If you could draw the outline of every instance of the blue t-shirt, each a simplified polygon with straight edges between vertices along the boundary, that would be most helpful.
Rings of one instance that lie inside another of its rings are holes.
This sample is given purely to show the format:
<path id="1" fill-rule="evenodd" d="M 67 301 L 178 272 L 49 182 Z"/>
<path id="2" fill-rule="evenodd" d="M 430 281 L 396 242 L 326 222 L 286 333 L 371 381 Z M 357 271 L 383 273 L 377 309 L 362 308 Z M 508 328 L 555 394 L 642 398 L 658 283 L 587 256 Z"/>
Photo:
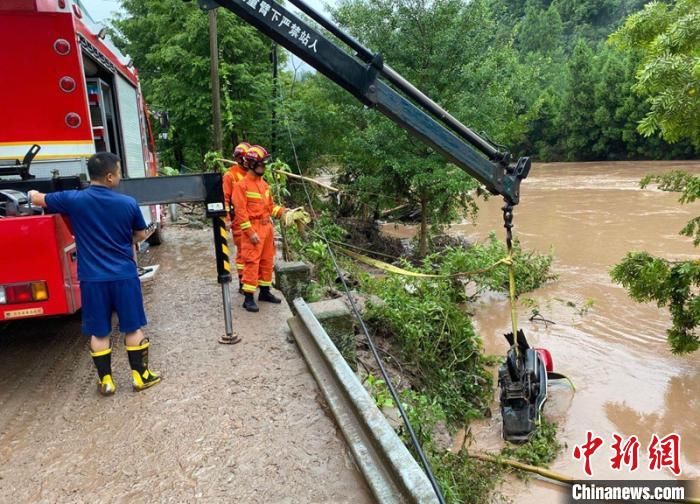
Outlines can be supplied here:
<path id="1" fill-rule="evenodd" d="M 72 190 L 47 194 L 45 199 L 48 212 L 66 214 L 70 219 L 76 241 L 78 261 L 78 276 L 81 281 L 111 281 L 138 278 L 137 267 L 133 257 L 132 245 L 133 241 L 133 232 L 145 229 L 146 225 L 139 207 L 133 198 L 113 191 L 107 187 L 92 185 L 83 190 Z"/>

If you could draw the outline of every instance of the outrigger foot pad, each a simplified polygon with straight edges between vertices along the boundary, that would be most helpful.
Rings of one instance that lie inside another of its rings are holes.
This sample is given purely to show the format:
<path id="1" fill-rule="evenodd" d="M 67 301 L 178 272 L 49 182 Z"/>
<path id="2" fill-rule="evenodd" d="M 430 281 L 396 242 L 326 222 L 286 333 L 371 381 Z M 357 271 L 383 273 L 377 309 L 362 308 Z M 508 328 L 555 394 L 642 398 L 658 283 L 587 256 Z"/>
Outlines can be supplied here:
<path id="1" fill-rule="evenodd" d="M 218 341 L 221 344 L 230 345 L 238 343 L 242 341 L 241 337 L 236 335 L 228 336 L 229 335 L 224 335 L 219 338 Z"/>

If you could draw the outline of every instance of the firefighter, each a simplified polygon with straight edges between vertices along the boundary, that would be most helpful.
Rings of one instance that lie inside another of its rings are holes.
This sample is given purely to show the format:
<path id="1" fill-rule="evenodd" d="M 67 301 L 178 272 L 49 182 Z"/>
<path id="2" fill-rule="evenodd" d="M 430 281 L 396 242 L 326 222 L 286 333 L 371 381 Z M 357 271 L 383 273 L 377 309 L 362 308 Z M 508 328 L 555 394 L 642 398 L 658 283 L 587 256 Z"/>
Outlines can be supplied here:
<path id="1" fill-rule="evenodd" d="M 132 253 L 132 244 L 145 239 L 146 224 L 135 200 L 112 190 L 121 180 L 120 158 L 110 152 L 102 152 L 92 156 L 87 163 L 91 183 L 85 190 L 70 190 L 46 194 L 29 190 L 28 196 L 32 204 L 69 217 L 76 241 L 82 308 L 82 332 L 90 337 L 90 350 L 98 375 L 98 391 L 103 395 L 112 395 L 116 390 L 111 368 L 112 345 L 109 337 L 112 330 L 112 312 L 117 311 L 120 332 L 125 333 L 125 345 L 132 374 L 134 390 L 142 390 L 160 382 L 161 378 L 148 368 L 149 339 L 145 338 L 141 328 L 147 324 L 137 266 Z"/>
<path id="2" fill-rule="evenodd" d="M 248 170 L 245 155 L 252 146 L 246 142 L 242 142 L 237 145 L 233 152 L 233 157 L 235 162 L 223 176 L 223 187 L 225 200 L 225 204 L 229 219 L 227 224 L 232 230 L 233 239 L 236 249 L 234 260 L 239 280 L 239 292 L 243 293 L 242 289 L 243 285 L 242 279 L 244 264 L 241 255 L 241 244 L 242 232 L 239 227 L 235 225 L 235 208 L 233 202 L 233 186 L 244 178 Z"/>
<path id="3" fill-rule="evenodd" d="M 282 301 L 270 292 L 275 251 L 274 234 L 271 217 L 280 219 L 286 211 L 284 207 L 274 204 L 269 186 L 263 179 L 269 154 L 263 147 L 254 144 L 245 155 L 249 169 L 244 179 L 233 187 L 233 198 L 236 214 L 235 226 L 242 232 L 241 251 L 238 257 L 243 259 L 244 266 L 242 278 L 242 289 L 245 296 L 243 308 L 251 312 L 258 312 L 259 309 L 254 298 L 254 293 L 259 285 L 260 289 L 258 300 L 278 304 Z"/>

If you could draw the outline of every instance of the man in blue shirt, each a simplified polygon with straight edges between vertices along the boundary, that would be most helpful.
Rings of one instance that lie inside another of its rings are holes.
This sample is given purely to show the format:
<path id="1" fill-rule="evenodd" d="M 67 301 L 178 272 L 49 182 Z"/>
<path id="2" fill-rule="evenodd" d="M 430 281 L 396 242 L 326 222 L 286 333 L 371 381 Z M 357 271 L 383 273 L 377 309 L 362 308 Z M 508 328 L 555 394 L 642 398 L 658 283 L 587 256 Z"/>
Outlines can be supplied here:
<path id="1" fill-rule="evenodd" d="M 69 216 L 76 242 L 82 306 L 82 333 L 91 336 L 90 347 L 92 357 L 98 372 L 98 391 L 104 395 L 112 395 L 116 390 L 111 371 L 111 342 L 109 336 L 112 329 L 111 317 L 114 311 L 118 315 L 120 331 L 125 333 L 125 344 L 132 372 L 134 390 L 142 390 L 160 382 L 161 378 L 148 369 L 148 355 L 149 341 L 145 338 L 141 328 L 147 324 L 143 303 L 141 287 L 133 252 L 133 244 L 144 239 L 146 226 L 139 207 L 133 198 L 111 191 L 121 180 L 120 159 L 112 153 L 102 152 L 92 156 L 87 164 L 91 182 L 88 188 L 47 194 L 29 190 L 28 195 L 33 205 L 44 207 L 50 212 Z"/>

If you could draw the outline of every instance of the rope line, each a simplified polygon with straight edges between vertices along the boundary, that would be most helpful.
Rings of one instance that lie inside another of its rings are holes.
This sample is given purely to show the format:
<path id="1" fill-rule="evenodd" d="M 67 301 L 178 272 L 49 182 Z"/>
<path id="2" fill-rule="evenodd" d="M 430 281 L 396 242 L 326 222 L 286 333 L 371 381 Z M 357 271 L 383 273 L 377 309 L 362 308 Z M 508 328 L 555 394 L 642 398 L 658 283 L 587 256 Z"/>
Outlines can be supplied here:
<path id="1" fill-rule="evenodd" d="M 411 441 L 440 504 L 445 504 L 445 500 L 433 472 L 430 464 L 419 442 L 398 394 L 380 357 L 375 343 L 364 321 L 361 316 L 348 286 L 344 275 L 338 264 L 330 243 L 325 235 L 320 234 L 326 245 L 331 260 L 342 283 L 344 291 L 355 317 L 358 321 L 380 370 L 382 377 L 385 382 L 409 434 Z M 297 170 L 301 176 L 302 175 L 297 153 L 287 115 L 285 113 L 285 122 Z M 310 209 L 316 214 L 310 194 L 305 180 L 301 179 L 302 184 Z"/>
<path id="2" fill-rule="evenodd" d="M 334 245 L 339 252 L 358 261 L 385 271 L 405 276 L 424 278 L 444 279 L 476 275 L 485 273 L 502 264 L 506 265 L 512 268 L 512 259 L 509 257 L 505 257 L 499 260 L 487 267 L 469 271 L 446 274 L 433 274 L 410 271 L 388 263 L 357 253 L 335 244 Z"/>

